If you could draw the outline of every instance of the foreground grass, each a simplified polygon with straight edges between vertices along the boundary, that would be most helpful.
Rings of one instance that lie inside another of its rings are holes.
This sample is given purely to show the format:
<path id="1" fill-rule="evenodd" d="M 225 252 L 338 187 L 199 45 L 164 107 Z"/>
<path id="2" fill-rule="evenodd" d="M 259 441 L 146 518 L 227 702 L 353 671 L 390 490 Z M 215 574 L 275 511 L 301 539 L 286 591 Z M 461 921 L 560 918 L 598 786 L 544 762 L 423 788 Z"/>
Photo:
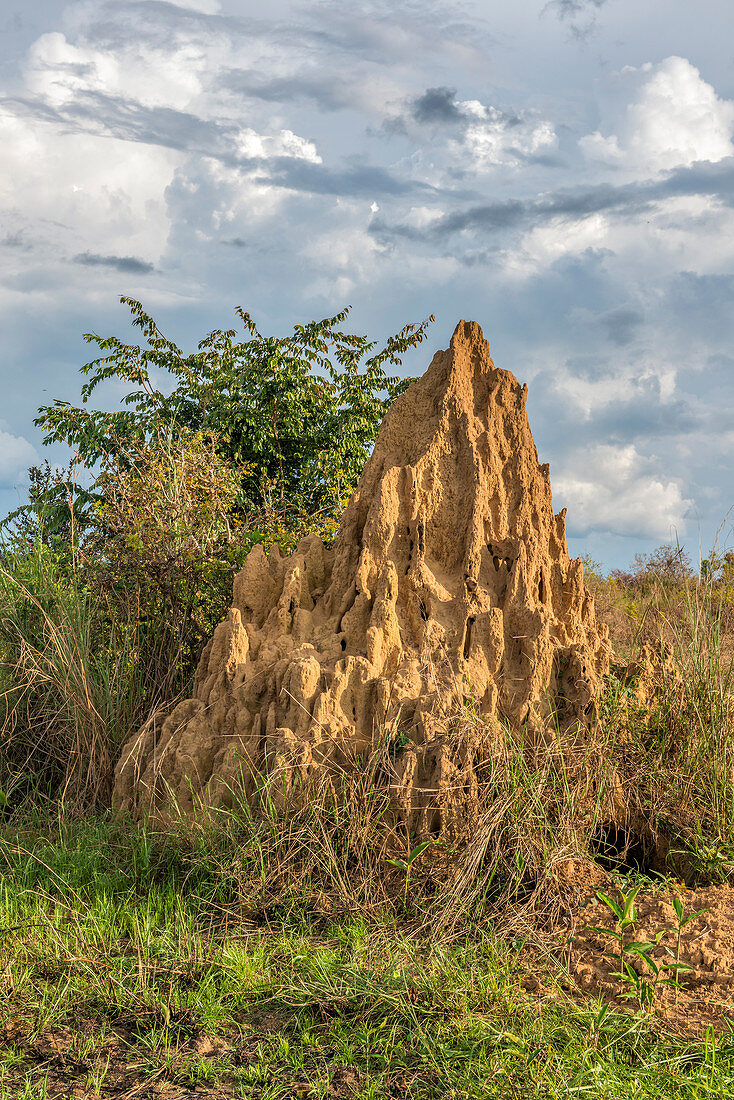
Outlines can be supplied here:
<path id="1" fill-rule="evenodd" d="M 532 997 L 522 989 L 528 966 L 521 942 L 496 939 L 488 922 L 447 943 L 388 918 L 370 923 L 357 916 L 336 917 L 292 902 L 248 912 L 217 865 L 177 843 L 100 819 L 91 822 L 6 829 L 0 841 L 0 1096 L 3 1100 L 125 1096 L 169 1098 L 202 1095 L 224 1098 L 347 1097 L 720 1097 L 734 1094 L 734 1036 L 684 1044 L 662 1036 L 643 1018 L 572 1001 L 557 983 L 543 981 L 544 995 Z"/>

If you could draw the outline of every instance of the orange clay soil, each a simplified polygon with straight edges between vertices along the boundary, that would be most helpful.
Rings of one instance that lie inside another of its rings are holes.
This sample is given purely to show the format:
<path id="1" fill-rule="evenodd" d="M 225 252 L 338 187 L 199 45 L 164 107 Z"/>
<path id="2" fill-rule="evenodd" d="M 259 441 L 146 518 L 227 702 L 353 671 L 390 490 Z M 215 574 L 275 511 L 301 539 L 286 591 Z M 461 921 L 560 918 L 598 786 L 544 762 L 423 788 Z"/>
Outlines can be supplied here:
<path id="1" fill-rule="evenodd" d="M 437 352 L 428 369 L 387 412 L 373 452 L 345 512 L 333 550 L 314 536 L 304 538 L 290 558 L 255 546 L 234 583 L 233 606 L 202 654 L 192 697 L 160 716 L 126 744 L 116 774 L 114 803 L 135 813 L 178 805 L 183 812 L 229 803 L 236 787 L 252 802 L 263 776 L 269 777 L 271 796 L 283 802 L 324 772 L 332 774 L 383 739 L 401 737 L 392 788 L 401 817 L 420 834 L 460 823 L 477 789 L 476 766 L 500 722 L 527 733 L 530 743 L 541 747 L 553 729 L 586 726 L 592 720 L 609 659 L 608 632 L 597 622 L 580 561 L 568 558 L 564 517 L 553 513 L 548 465 L 540 465 L 526 414 L 527 387 L 494 365 L 479 325 L 460 321 L 448 350 Z M 471 733 L 451 735 L 448 717 L 467 701 L 484 721 Z"/>
<path id="2" fill-rule="evenodd" d="M 726 1032 L 734 1014 L 734 888 L 729 886 L 709 886 L 693 890 L 678 889 L 677 894 L 684 906 L 684 917 L 706 909 L 682 928 L 679 961 L 692 969 L 679 971 L 679 989 L 659 985 L 654 998 L 654 1018 L 681 1035 L 698 1036 L 711 1024 L 717 1032 Z M 618 945 L 613 938 L 591 930 L 595 928 L 616 929 L 615 919 L 606 905 L 594 897 L 587 905 L 574 911 L 571 931 L 565 934 L 560 956 L 577 990 L 587 996 L 599 997 L 620 1007 L 638 1008 L 636 999 L 621 996 L 630 986 L 612 973 L 620 970 Z M 639 894 L 635 902 L 639 920 L 625 932 L 625 943 L 653 940 L 660 930 L 669 929 L 651 953 L 656 963 L 676 961 L 677 920 L 672 903 L 673 893 L 667 888 L 657 894 Z M 642 960 L 630 953 L 627 960 L 643 978 L 654 981 L 654 975 Z M 618 894 L 613 886 L 603 891 L 616 901 Z"/>

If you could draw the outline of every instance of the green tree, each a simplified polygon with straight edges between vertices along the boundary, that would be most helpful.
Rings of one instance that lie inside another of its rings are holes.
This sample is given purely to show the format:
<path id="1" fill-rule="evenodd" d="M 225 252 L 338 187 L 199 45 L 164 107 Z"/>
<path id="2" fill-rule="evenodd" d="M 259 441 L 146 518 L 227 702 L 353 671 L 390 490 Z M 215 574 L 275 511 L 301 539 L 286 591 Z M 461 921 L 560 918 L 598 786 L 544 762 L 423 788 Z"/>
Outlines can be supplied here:
<path id="1" fill-rule="evenodd" d="M 59 401 L 41 408 L 35 423 L 44 430 L 46 443 L 66 442 L 88 468 L 110 458 L 123 461 L 133 445 L 161 436 L 168 439 L 180 430 L 215 437 L 219 454 L 237 473 L 239 483 L 236 510 L 248 523 L 267 523 L 278 517 L 285 528 L 294 532 L 321 527 L 328 534 L 359 476 L 388 405 L 407 387 L 407 381 L 386 372 L 386 367 L 400 365 L 403 353 L 422 342 L 433 316 L 419 324 L 408 324 L 377 350 L 376 342 L 342 331 L 349 309 L 326 319 L 295 326 L 291 336 L 263 337 L 249 313 L 236 309 L 247 337 L 241 341 L 234 330 L 214 330 L 199 343 L 197 351 L 187 355 L 165 335 L 137 300 L 121 298 L 131 311 L 133 324 L 142 330 L 146 346 L 128 344 L 117 338 L 85 333 L 85 341 L 95 344 L 103 354 L 80 369 L 89 378 L 82 388 L 82 407 Z M 83 408 L 99 385 L 110 378 L 130 386 L 122 410 L 107 412 Z"/>

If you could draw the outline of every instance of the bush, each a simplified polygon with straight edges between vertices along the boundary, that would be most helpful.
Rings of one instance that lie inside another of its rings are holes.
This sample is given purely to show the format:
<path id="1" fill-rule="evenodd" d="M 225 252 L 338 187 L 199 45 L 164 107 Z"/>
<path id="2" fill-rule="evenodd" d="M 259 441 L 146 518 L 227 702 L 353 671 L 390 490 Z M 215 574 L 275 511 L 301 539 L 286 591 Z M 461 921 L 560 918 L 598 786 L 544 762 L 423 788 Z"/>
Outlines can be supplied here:
<path id="1" fill-rule="evenodd" d="M 629 571 L 613 570 L 610 575 L 625 586 L 645 591 L 656 583 L 674 586 L 694 576 L 690 558 L 683 547 L 677 544 L 664 544 L 647 554 L 636 553 Z"/>
<path id="2" fill-rule="evenodd" d="M 98 481 L 101 500 L 87 529 L 81 563 L 85 583 L 98 597 L 109 625 L 134 631 L 140 655 L 140 670 L 149 706 L 164 701 L 188 686 L 201 650 L 231 602 L 232 577 L 256 537 L 232 518 L 232 509 L 238 493 L 237 476 L 217 452 L 214 438 L 187 434 L 176 440 L 164 439 L 135 444 L 104 461 Z"/>
<path id="3" fill-rule="evenodd" d="M 71 446 L 90 470 L 101 460 L 127 464 L 132 449 L 143 441 L 184 431 L 212 437 L 222 460 L 237 474 L 238 490 L 234 512 L 249 524 L 268 532 L 274 524 L 293 541 L 306 530 L 323 529 L 327 537 L 334 533 L 338 516 L 355 486 L 388 406 L 407 385 L 407 381 L 385 373 L 385 365 L 400 365 L 402 353 L 423 342 L 432 317 L 418 325 L 408 324 L 377 352 L 375 342 L 340 330 L 349 313 L 347 308 L 331 318 L 295 326 L 292 336 L 264 338 L 247 312 L 236 310 L 248 338 L 238 342 L 234 330 L 215 330 L 199 343 L 197 352 L 187 355 L 165 336 L 137 300 L 122 298 L 146 338 L 147 348 L 126 344 L 117 338 L 86 334 L 85 339 L 106 354 L 81 368 L 89 379 L 82 388 L 82 404 L 86 404 L 100 384 L 111 379 L 131 388 L 124 399 L 127 409 L 109 413 L 58 402 L 40 409 L 35 424 L 43 429 L 48 443 L 63 442 Z M 168 375 L 172 391 L 164 392 L 154 380 Z M 63 493 L 56 493 L 55 502 L 64 505 Z"/>
<path id="4" fill-rule="evenodd" d="M 101 500 L 76 523 L 73 503 L 69 509 L 69 542 L 60 539 L 56 508 L 52 538 L 41 504 L 6 543 L 0 578 L 0 674 L 4 682 L 0 787 L 5 791 L 65 794 L 78 803 L 107 802 L 119 746 L 158 706 L 189 688 L 201 648 L 230 603 L 232 578 L 252 540 L 231 521 L 229 511 L 238 491 L 237 480 L 207 437 L 186 435 L 176 440 L 164 439 L 142 442 L 105 459 L 98 475 Z"/>

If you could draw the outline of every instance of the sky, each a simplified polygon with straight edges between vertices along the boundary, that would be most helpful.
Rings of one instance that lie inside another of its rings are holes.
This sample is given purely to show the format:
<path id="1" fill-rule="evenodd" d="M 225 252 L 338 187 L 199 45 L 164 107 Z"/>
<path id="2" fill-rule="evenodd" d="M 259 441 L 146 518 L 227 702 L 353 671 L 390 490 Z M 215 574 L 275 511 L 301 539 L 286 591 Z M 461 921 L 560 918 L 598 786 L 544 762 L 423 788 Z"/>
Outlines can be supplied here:
<path id="1" fill-rule="evenodd" d="M 248 310 L 267 334 L 284 335 L 296 324 L 352 306 L 350 328 L 377 340 L 435 313 L 428 341 L 405 357 L 403 372 L 420 375 L 461 318 L 480 322 L 496 363 L 529 384 L 528 410 L 541 461 L 550 461 L 555 508 L 566 506 L 570 549 L 613 567 L 676 537 L 697 561 L 717 538 L 721 550 L 733 542 L 729 510 L 734 503 L 734 12 L 729 0 L 482 0 L 371 0 L 365 3 L 232 0 L 5 0 L 0 15 L 0 511 L 6 512 L 22 499 L 28 465 L 64 454 L 44 447 L 32 421 L 40 404 L 79 398 L 79 367 L 91 357 L 83 332 L 132 337 L 121 293 L 140 299 L 170 337 L 188 351 L 211 329 L 233 326 L 236 305 Z M 98 399 L 112 408 L 123 394 L 110 385 Z"/>

